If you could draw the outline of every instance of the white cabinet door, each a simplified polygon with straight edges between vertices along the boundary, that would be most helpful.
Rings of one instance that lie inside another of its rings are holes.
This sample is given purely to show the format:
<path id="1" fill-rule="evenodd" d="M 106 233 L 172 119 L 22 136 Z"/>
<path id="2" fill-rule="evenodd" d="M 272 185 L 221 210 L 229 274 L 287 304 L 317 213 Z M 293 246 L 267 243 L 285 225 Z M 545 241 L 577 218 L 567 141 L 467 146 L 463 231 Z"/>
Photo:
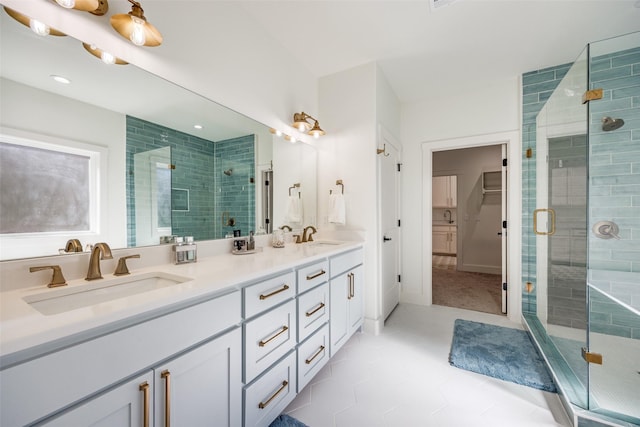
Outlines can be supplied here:
<path id="1" fill-rule="evenodd" d="M 110 427 L 114 426 L 125 427 L 145 427 L 153 425 L 152 393 L 153 377 L 151 370 L 149 372 L 84 403 L 56 418 L 38 425 L 50 427 L 86 426 L 95 427 Z"/>
<path id="2" fill-rule="evenodd" d="M 349 307 L 348 303 L 349 289 L 349 280 L 348 273 L 344 273 L 330 280 L 330 333 L 331 347 L 330 356 L 333 357 L 341 346 L 348 340 L 348 322 L 349 316 L 348 311 Z"/>
<path id="3" fill-rule="evenodd" d="M 363 320 L 364 308 L 364 279 L 363 268 L 362 265 L 331 279 L 330 310 L 330 332 L 331 348 L 330 355 L 332 358 L 342 346 L 361 325 Z"/>
<path id="4" fill-rule="evenodd" d="M 241 425 L 242 402 L 241 363 L 242 357 L 241 328 L 236 329 L 154 369 L 155 383 L 155 425 L 160 426 L 170 425 L 165 420 L 170 419 L 171 426 L 200 426 L 211 425 L 232 427 Z"/>
<path id="5" fill-rule="evenodd" d="M 448 208 L 457 206 L 457 176 L 452 175 L 450 176 L 442 176 L 432 177 L 432 207 L 446 207 Z"/>
<path id="6" fill-rule="evenodd" d="M 432 252 L 439 254 L 443 253 L 447 253 L 449 249 L 449 242 L 448 240 L 449 236 L 449 232 L 440 229 L 433 226 L 432 237 Z"/>
<path id="7" fill-rule="evenodd" d="M 362 325 L 364 314 L 364 299 L 363 295 L 364 287 L 364 273 L 363 266 L 358 266 L 349 273 L 351 276 L 350 290 L 348 299 L 349 313 L 349 337 Z"/>

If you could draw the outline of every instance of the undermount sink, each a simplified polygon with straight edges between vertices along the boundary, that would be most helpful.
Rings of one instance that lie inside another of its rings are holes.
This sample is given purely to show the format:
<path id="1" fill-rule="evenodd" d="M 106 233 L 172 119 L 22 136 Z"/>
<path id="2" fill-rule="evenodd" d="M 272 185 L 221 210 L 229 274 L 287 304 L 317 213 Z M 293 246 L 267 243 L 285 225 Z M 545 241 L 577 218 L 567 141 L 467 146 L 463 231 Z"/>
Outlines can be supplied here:
<path id="1" fill-rule="evenodd" d="M 320 241 L 315 241 L 309 242 L 310 247 L 311 246 L 324 246 L 326 245 L 331 246 L 335 246 L 343 244 L 345 242 L 340 241 L 324 240 L 318 240 Z"/>
<path id="2" fill-rule="evenodd" d="M 191 278 L 160 272 L 152 272 L 133 276 L 119 277 L 111 279 L 105 279 L 72 287 L 66 287 L 25 297 L 25 302 L 41 313 L 47 315 L 58 314 L 76 309 L 114 300 L 172 286 L 181 283 L 192 280 Z"/>

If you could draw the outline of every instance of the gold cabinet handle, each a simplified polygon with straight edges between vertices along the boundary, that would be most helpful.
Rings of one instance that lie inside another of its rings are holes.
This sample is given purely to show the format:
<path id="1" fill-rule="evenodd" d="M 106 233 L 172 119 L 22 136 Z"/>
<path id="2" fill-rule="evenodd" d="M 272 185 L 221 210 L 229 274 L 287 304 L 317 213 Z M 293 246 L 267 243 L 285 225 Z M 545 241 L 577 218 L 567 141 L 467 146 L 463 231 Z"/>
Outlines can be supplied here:
<path id="1" fill-rule="evenodd" d="M 139 385 L 139 389 L 143 394 L 143 427 L 149 427 L 149 401 L 150 403 L 149 396 L 149 385 L 146 381 Z"/>
<path id="2" fill-rule="evenodd" d="M 275 334 L 266 340 L 262 340 L 259 342 L 259 346 L 262 347 L 263 347 L 271 341 L 273 340 L 288 330 L 288 328 L 287 326 L 283 326 L 280 331 Z"/>
<path id="3" fill-rule="evenodd" d="M 267 407 L 267 405 L 269 405 L 273 399 L 277 397 L 287 386 L 288 385 L 288 381 L 284 380 L 280 388 L 265 402 L 260 402 L 258 406 L 260 408 L 258 409 L 263 409 Z"/>
<path id="4" fill-rule="evenodd" d="M 311 357 L 310 358 L 305 360 L 305 364 L 311 364 L 315 358 L 319 356 L 325 349 L 325 345 L 321 345 L 317 352 Z"/>
<path id="5" fill-rule="evenodd" d="M 541 208 L 539 209 L 535 209 L 533 213 L 533 228 L 534 234 L 539 235 L 546 235 L 550 236 L 555 234 L 556 228 L 556 223 L 555 225 L 556 219 L 555 210 L 550 208 Z M 550 230 L 546 231 L 538 231 L 537 224 L 537 219 L 538 213 L 542 213 L 540 212 L 545 212 L 549 213 L 551 225 Z"/>
<path id="6" fill-rule="evenodd" d="M 170 375 L 171 375 L 169 370 L 164 370 L 161 374 L 161 378 L 165 379 L 165 427 L 170 427 L 170 408 L 171 404 L 170 395 Z"/>
<path id="7" fill-rule="evenodd" d="M 306 317 L 310 317 L 314 314 L 326 306 L 325 305 L 323 302 L 321 302 L 318 307 L 317 307 L 311 311 L 305 313 Z"/>
<path id="8" fill-rule="evenodd" d="M 349 300 L 355 297 L 355 280 L 354 273 L 350 273 L 347 275 L 349 280 L 348 287 L 349 285 L 349 291 L 348 298 Z"/>
<path id="9" fill-rule="evenodd" d="M 312 275 L 307 275 L 306 278 L 307 280 L 311 280 L 321 276 L 327 273 L 326 272 L 326 271 L 322 269 L 320 271 Z"/>
<path id="10" fill-rule="evenodd" d="M 286 284 L 284 284 L 283 287 L 266 295 L 262 294 L 259 297 L 260 300 L 264 300 L 270 297 L 287 290 L 289 289 L 289 286 Z"/>

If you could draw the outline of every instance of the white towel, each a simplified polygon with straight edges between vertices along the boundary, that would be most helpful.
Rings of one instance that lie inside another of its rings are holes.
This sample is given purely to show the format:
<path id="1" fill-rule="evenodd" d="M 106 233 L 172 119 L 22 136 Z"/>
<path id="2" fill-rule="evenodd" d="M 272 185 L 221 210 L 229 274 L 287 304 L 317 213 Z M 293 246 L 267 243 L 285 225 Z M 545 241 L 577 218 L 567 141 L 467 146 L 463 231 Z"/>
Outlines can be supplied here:
<path id="1" fill-rule="evenodd" d="M 329 223 L 345 225 L 345 218 L 346 214 L 345 203 L 343 194 L 339 193 L 335 194 L 331 193 L 329 199 L 329 204 L 328 219 Z"/>
<path id="2" fill-rule="evenodd" d="M 302 222 L 303 218 L 303 213 L 302 200 L 297 193 L 288 198 L 286 214 L 286 222 L 298 223 Z"/>

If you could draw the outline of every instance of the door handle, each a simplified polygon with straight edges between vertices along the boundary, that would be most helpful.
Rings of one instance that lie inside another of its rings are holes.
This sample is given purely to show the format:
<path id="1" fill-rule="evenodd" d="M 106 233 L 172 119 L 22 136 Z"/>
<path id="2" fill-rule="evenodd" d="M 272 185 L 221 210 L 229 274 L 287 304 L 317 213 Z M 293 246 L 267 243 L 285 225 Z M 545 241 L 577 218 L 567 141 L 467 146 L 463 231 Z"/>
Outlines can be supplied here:
<path id="1" fill-rule="evenodd" d="M 389 238 L 385 236 L 383 237 L 383 241 L 391 241 L 392 239 L 393 238 Z"/>

